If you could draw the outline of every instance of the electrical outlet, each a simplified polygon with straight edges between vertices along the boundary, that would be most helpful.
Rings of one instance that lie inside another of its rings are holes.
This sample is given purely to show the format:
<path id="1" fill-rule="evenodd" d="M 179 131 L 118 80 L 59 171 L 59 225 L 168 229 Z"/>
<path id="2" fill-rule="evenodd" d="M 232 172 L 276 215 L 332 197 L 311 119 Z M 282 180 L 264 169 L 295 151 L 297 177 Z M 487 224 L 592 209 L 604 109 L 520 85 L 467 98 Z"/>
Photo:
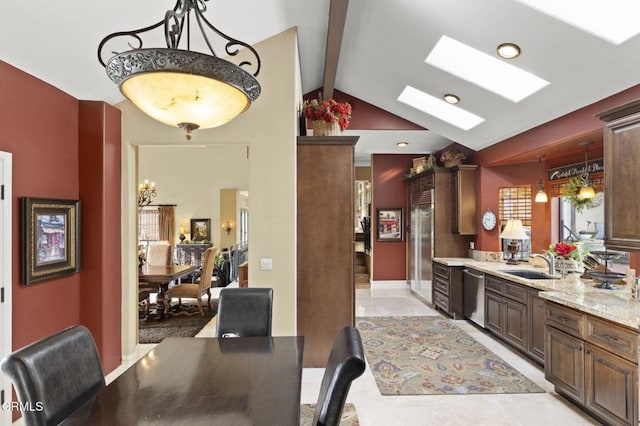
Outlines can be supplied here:
<path id="1" fill-rule="evenodd" d="M 272 270 L 272 258 L 261 258 L 260 261 L 260 269 L 263 270 Z"/>

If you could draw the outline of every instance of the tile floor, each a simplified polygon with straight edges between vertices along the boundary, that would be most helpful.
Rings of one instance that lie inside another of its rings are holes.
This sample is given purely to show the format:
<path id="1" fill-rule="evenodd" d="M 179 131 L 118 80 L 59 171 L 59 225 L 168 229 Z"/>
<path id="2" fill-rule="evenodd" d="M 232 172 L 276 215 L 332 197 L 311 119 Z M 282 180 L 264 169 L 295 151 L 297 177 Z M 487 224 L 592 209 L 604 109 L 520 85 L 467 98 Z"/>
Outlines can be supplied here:
<path id="1" fill-rule="evenodd" d="M 418 425 L 490 425 L 494 426 L 509 425 L 553 425 L 561 423 L 565 426 L 576 425 L 595 425 L 599 424 L 553 391 L 553 386 L 544 379 L 544 373 L 540 368 L 498 342 L 467 321 L 458 321 L 456 324 L 547 391 L 543 394 L 475 395 L 391 396 L 380 396 L 370 369 L 353 383 L 347 401 L 354 403 L 362 426 Z M 356 290 L 356 316 L 431 315 L 441 315 L 413 296 L 408 288 L 402 289 L 378 289 Z M 323 369 L 304 369 L 301 402 L 306 403 L 316 402 L 322 376 Z M 141 345 L 138 353 L 124 362 L 122 366 L 106 377 L 110 382 L 154 345 Z M 213 336 L 215 318 L 196 336 L 201 337 Z"/>

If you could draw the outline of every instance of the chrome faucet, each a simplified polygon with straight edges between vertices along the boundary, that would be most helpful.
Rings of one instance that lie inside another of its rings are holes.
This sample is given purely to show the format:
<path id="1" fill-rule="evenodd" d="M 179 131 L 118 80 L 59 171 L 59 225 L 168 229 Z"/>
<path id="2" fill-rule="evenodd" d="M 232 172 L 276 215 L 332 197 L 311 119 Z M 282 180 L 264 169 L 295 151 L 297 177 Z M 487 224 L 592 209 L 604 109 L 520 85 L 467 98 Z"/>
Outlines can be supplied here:
<path id="1" fill-rule="evenodd" d="M 548 256 L 546 256 L 542 254 L 533 254 L 529 257 L 536 258 L 541 258 L 546 261 L 547 265 L 548 263 L 549 270 L 548 274 L 551 276 L 555 276 L 555 258 L 552 254 L 548 254 Z"/>

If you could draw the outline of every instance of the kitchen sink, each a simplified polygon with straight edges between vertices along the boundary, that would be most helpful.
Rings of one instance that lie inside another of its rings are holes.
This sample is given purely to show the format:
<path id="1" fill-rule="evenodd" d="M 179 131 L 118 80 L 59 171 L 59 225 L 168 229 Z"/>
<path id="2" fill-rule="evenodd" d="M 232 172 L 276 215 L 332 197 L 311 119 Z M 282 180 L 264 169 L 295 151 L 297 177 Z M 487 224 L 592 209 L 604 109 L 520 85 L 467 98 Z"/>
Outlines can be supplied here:
<path id="1" fill-rule="evenodd" d="M 524 278 L 531 279 L 552 279 L 555 278 L 547 274 L 535 271 L 527 270 L 501 270 L 501 272 L 513 275 Z"/>

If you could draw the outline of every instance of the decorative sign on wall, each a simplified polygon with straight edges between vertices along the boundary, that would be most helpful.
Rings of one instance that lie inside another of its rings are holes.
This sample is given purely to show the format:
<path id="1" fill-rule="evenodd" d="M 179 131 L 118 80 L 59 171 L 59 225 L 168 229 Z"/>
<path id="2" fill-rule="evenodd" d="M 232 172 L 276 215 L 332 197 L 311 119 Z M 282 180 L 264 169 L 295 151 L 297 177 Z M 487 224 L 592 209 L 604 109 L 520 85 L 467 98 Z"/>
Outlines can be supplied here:
<path id="1" fill-rule="evenodd" d="M 547 170 L 548 180 L 549 182 L 559 180 L 568 179 L 575 176 L 579 176 L 585 172 L 585 162 L 577 163 L 567 166 Z M 602 157 L 601 159 L 592 160 L 588 162 L 588 169 L 587 171 L 590 175 L 596 173 L 600 173 L 604 171 L 604 165 Z"/>

